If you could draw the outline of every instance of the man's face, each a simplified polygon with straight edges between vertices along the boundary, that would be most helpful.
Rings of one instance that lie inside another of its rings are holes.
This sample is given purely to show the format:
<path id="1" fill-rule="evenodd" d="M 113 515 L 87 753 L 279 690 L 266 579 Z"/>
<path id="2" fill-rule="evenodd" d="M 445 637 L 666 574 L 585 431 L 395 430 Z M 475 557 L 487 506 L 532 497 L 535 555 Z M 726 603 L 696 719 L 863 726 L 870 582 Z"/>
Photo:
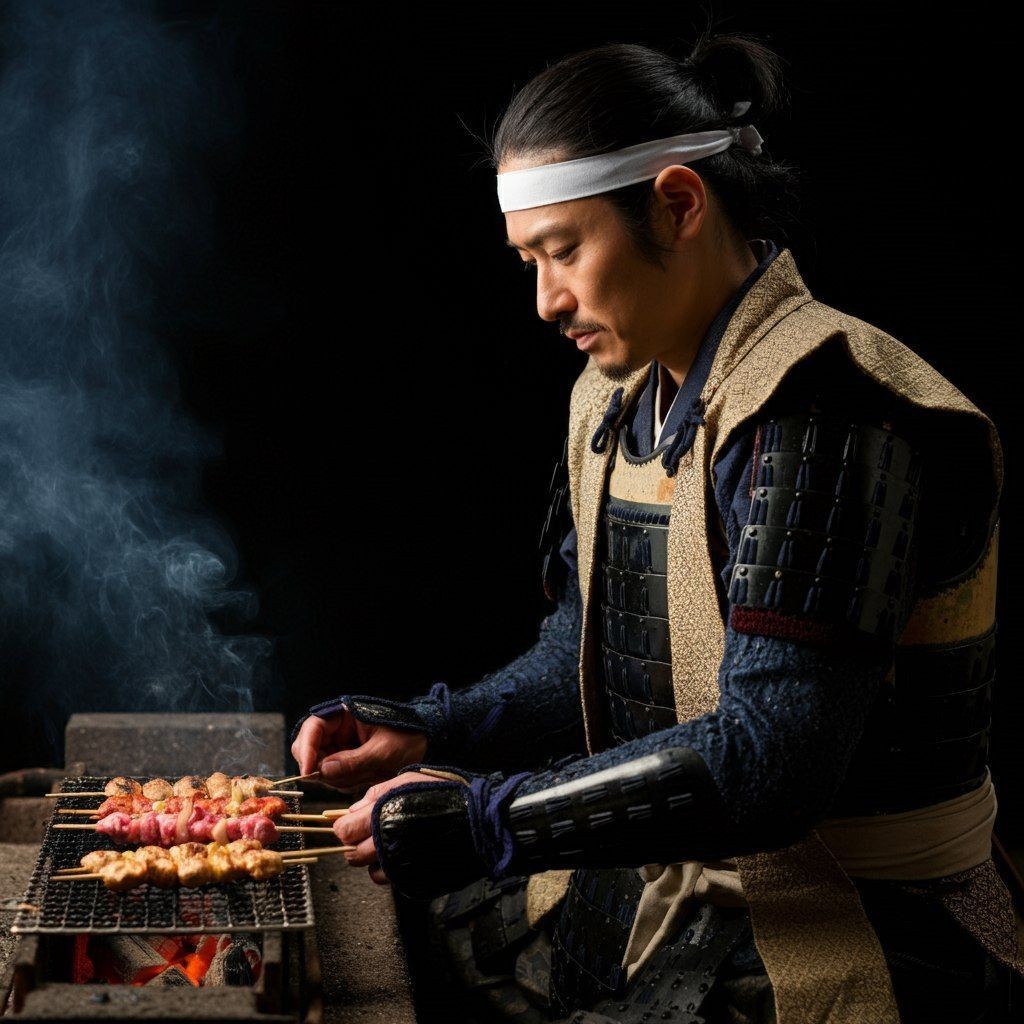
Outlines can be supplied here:
<path id="1" fill-rule="evenodd" d="M 600 195 L 505 214 L 508 244 L 516 248 L 523 263 L 537 276 L 537 312 L 543 320 L 560 322 L 560 333 L 578 338 L 577 346 L 589 353 L 603 374 L 617 380 L 648 364 L 660 352 L 671 347 L 685 318 L 692 282 L 685 272 L 685 254 L 667 256 L 662 268 L 641 256 L 615 207 Z M 669 244 L 680 239 L 668 207 L 659 207 L 664 229 L 660 239 Z M 499 173 L 533 164 L 509 162 L 500 166 Z"/>

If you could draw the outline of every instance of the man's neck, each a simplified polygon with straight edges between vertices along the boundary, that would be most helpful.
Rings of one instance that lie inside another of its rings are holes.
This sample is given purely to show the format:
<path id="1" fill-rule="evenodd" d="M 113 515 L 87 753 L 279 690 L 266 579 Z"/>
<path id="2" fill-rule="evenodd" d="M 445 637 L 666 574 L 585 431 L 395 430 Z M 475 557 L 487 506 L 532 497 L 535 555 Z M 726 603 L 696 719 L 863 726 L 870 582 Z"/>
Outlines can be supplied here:
<path id="1" fill-rule="evenodd" d="M 718 313 L 726 306 L 747 278 L 758 267 L 758 262 L 748 243 L 744 243 L 741 252 L 733 259 L 726 260 L 721 267 L 721 271 L 701 292 L 703 301 L 700 314 L 694 318 L 688 330 L 678 343 L 655 357 L 676 387 L 668 389 L 662 384 L 663 403 L 671 402 L 676 390 L 680 387 L 707 332 Z"/>

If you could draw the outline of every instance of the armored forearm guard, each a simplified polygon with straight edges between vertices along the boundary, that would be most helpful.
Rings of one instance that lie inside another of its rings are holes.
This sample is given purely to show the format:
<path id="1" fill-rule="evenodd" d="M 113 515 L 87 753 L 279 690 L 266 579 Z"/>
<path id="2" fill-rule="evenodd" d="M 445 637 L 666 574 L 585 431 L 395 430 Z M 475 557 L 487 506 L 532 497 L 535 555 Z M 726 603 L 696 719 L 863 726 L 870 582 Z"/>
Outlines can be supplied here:
<path id="1" fill-rule="evenodd" d="M 693 859 L 715 860 L 743 851 L 733 848 L 734 829 L 705 761 L 691 747 L 673 747 L 624 762 L 602 771 L 516 797 L 509 806 L 508 819 L 515 850 L 509 869 L 516 873 L 532 873 L 553 868 L 635 866 L 646 863 L 669 863 Z"/>
<path id="2" fill-rule="evenodd" d="M 372 816 L 373 835 L 380 864 L 392 885 L 403 894 L 415 899 L 428 899 L 460 888 L 488 874 L 489 868 L 477 851 L 470 824 L 468 787 L 464 784 L 440 781 L 411 783 L 382 798 L 375 806 Z"/>

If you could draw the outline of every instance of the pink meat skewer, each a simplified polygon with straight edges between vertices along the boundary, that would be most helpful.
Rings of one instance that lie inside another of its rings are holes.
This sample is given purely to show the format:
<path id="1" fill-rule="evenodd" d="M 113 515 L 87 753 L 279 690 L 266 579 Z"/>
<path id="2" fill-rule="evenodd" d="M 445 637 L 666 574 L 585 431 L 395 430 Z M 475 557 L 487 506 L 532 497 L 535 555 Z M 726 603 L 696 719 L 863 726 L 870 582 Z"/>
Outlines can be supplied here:
<path id="1" fill-rule="evenodd" d="M 186 835 L 183 839 L 178 814 L 149 812 L 135 818 L 123 812 L 115 812 L 104 817 L 96 824 L 96 830 L 107 836 L 117 845 L 158 845 L 167 848 L 186 841 L 208 842 L 218 840 L 213 831 L 219 823 L 224 823 L 227 841 L 246 838 L 258 839 L 263 845 L 273 844 L 280 836 L 273 821 L 262 815 L 256 814 L 230 818 L 226 818 L 195 807 L 184 829 Z"/>

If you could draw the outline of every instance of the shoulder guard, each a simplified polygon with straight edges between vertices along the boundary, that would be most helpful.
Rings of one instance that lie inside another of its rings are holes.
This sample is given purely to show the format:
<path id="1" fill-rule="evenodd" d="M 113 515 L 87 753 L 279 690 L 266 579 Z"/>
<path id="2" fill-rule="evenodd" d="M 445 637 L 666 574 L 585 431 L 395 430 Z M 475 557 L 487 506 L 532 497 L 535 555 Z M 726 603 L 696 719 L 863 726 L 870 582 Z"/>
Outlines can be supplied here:
<path id="1" fill-rule="evenodd" d="M 885 642 L 893 641 L 903 623 L 911 585 L 908 557 L 911 552 L 922 457 L 910 444 L 887 428 L 811 412 L 767 420 L 759 425 L 755 442 L 751 480 L 751 504 L 746 524 L 742 529 L 730 583 L 731 625 L 738 632 L 777 636 L 786 639 L 830 643 L 867 634 Z"/>

